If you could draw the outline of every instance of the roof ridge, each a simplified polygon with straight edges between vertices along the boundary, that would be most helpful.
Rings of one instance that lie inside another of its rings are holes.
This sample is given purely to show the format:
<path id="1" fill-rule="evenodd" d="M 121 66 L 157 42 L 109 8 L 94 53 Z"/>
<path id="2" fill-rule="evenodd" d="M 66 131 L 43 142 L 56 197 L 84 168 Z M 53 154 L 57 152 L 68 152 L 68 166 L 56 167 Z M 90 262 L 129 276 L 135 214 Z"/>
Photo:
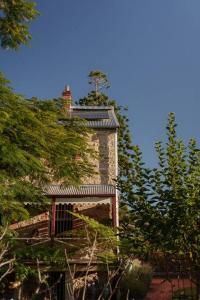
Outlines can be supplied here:
<path id="1" fill-rule="evenodd" d="M 77 105 L 75 106 L 71 106 L 72 109 L 77 109 L 88 110 L 86 109 L 91 110 L 110 110 L 112 109 L 113 111 L 114 107 L 112 106 L 83 106 Z"/>

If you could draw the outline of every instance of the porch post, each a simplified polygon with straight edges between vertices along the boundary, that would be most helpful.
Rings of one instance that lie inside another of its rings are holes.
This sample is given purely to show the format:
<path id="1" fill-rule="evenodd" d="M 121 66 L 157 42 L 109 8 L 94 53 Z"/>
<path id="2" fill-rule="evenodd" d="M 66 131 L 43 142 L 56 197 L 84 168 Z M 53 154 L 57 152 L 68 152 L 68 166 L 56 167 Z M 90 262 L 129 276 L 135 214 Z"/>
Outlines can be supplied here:
<path id="1" fill-rule="evenodd" d="M 55 237 L 55 229 L 56 213 L 56 200 L 54 196 L 52 199 L 51 215 L 51 227 L 50 231 L 51 229 L 50 235 L 52 239 Z"/>
<path id="2" fill-rule="evenodd" d="M 113 227 L 117 227 L 117 209 L 116 196 L 113 196 L 112 199 L 112 223 Z"/>

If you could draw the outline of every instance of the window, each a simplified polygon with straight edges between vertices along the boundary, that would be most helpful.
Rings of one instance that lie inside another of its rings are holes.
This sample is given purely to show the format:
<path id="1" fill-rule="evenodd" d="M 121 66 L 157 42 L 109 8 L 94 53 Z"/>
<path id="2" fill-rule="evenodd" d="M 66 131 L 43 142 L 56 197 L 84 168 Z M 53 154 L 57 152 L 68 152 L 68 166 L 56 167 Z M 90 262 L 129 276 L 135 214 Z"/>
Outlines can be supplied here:
<path id="1" fill-rule="evenodd" d="M 69 213 L 73 211 L 73 206 L 74 205 L 65 203 L 63 204 L 60 204 L 62 203 L 56 205 L 56 210 L 55 229 L 55 236 L 60 237 L 64 237 L 67 235 L 67 231 L 72 230 L 73 226 L 73 217 L 71 213 Z"/>

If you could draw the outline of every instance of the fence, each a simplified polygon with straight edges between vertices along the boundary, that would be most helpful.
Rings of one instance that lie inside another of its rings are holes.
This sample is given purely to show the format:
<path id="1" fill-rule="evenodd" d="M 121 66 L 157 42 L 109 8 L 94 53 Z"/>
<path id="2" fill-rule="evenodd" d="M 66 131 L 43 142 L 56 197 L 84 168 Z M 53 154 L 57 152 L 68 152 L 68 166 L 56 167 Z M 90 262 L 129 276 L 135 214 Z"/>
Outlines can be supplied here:
<path id="1" fill-rule="evenodd" d="M 155 290 L 156 286 L 159 291 L 160 289 L 160 294 L 166 294 L 166 300 L 173 300 L 197 300 L 198 298 L 196 284 L 196 278 L 198 278 L 198 271 L 197 266 L 194 262 L 190 255 L 171 255 L 155 254 L 151 255 L 150 262 L 154 269 L 154 277 L 153 281 Z"/>

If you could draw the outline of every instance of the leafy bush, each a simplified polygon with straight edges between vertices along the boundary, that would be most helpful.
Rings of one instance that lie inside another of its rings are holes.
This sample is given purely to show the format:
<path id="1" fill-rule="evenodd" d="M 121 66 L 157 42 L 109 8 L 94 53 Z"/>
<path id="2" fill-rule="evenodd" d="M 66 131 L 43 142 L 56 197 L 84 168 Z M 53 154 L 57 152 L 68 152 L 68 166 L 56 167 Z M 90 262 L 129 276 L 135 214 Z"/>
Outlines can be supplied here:
<path id="1" fill-rule="evenodd" d="M 197 295 L 196 296 L 197 291 L 196 293 L 196 288 L 192 287 L 193 288 L 188 287 L 186 288 L 177 290 L 174 294 L 173 296 L 173 300 L 182 300 L 195 299 Z"/>
<path id="2" fill-rule="evenodd" d="M 120 289 L 121 299 L 126 299 L 128 293 L 129 297 L 128 299 L 140 300 L 144 299 L 145 296 L 149 288 L 151 282 L 152 276 L 152 269 L 150 265 L 141 263 L 141 261 L 137 259 L 134 259 L 130 264 L 127 269 L 122 278 L 120 285 Z"/>

